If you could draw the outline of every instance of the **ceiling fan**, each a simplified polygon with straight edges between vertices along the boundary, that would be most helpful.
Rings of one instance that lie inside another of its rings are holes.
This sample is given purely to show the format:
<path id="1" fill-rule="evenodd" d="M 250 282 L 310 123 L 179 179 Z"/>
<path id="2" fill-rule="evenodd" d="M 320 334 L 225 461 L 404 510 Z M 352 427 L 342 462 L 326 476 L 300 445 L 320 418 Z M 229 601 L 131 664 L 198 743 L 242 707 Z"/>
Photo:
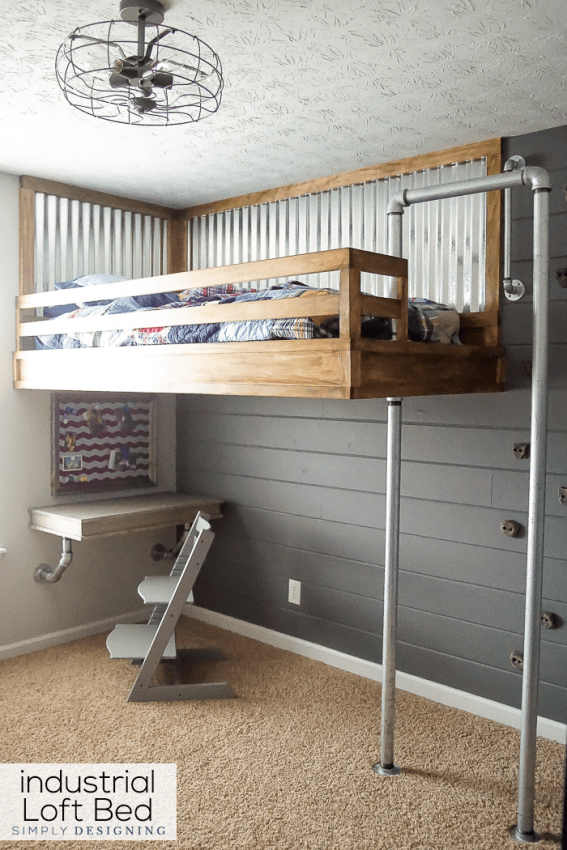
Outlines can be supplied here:
<path id="1" fill-rule="evenodd" d="M 220 105 L 223 85 L 222 69 L 219 57 L 209 46 L 195 36 L 173 27 L 162 27 L 165 7 L 157 0 L 120 0 L 121 21 L 108 21 L 76 28 L 60 47 L 56 59 L 56 77 L 68 102 L 79 110 L 96 117 L 121 123 L 156 125 L 182 124 L 197 121 L 216 112 Z"/>

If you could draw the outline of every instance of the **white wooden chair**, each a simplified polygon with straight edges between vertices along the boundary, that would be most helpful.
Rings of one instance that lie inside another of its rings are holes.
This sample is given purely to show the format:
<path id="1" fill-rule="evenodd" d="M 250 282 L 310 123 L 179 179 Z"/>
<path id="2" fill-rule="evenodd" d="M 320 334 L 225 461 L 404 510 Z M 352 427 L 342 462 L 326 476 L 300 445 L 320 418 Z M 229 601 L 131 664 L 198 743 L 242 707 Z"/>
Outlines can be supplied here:
<path id="1" fill-rule="evenodd" d="M 180 680 L 180 665 L 223 658 L 223 654 L 215 648 L 177 650 L 175 642 L 175 628 L 214 538 L 214 534 L 208 521 L 202 514 L 198 513 L 179 552 L 169 576 L 150 576 L 145 578 L 138 587 L 138 592 L 146 604 L 154 606 L 147 624 L 118 624 L 109 635 L 106 642 L 111 658 L 130 659 L 141 666 L 133 686 L 128 696 L 128 701 L 161 701 L 228 698 L 235 696 L 228 682 L 212 682 L 188 683 Z M 176 661 L 176 680 L 174 684 L 150 684 L 161 661 Z"/>

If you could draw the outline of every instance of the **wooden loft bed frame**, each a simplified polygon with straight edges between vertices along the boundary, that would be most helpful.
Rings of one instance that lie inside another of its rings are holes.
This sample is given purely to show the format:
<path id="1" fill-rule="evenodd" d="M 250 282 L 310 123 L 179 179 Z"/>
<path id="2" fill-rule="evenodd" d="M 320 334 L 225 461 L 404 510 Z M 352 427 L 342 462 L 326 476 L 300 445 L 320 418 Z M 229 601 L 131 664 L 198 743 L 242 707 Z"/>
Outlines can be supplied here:
<path id="1" fill-rule="evenodd" d="M 500 139 L 442 152 L 183 210 L 173 210 L 33 178 L 21 178 L 20 235 L 20 294 L 17 300 L 17 349 L 14 354 L 14 387 L 52 390 L 169 392 L 324 398 L 371 398 L 489 392 L 503 390 L 503 353 L 499 336 L 500 192 L 487 194 L 487 239 L 486 306 L 483 312 L 461 314 L 461 346 L 415 342 L 407 339 L 407 261 L 350 247 L 187 272 L 188 220 L 206 214 L 300 195 L 485 156 L 488 174 L 500 173 Z M 81 288 L 81 301 L 184 290 L 188 288 L 247 282 L 339 270 L 341 291 L 335 295 L 316 295 L 280 301 L 249 302 L 123 314 L 74 320 L 37 318 L 37 308 L 67 304 L 71 298 L 69 290 L 34 292 L 34 199 L 36 191 L 160 218 L 168 222 L 168 275 Z M 59 350 L 29 350 L 37 333 L 64 333 L 68 322 L 81 323 L 81 330 L 97 330 L 323 315 L 340 316 L 340 338 L 333 339 L 291 340 Z M 361 339 L 360 324 L 363 315 L 397 319 L 397 338 L 392 340 Z M 360 292 L 361 272 L 397 278 L 397 298 L 381 298 Z"/>

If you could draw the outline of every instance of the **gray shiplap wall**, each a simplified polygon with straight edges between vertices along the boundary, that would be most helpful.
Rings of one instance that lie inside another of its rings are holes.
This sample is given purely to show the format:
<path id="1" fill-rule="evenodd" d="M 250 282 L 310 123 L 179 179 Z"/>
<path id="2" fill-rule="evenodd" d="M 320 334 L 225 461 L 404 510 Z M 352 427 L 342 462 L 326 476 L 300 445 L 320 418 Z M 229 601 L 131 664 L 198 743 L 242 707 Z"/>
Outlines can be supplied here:
<path id="1" fill-rule="evenodd" d="M 203 396 L 178 397 L 178 486 L 182 490 L 217 494 L 229 507 L 195 591 L 198 605 L 377 662 L 381 660 L 384 544 L 386 401 L 323 401 Z M 512 445 L 529 439 L 530 384 L 524 367 L 531 357 L 531 192 L 519 190 L 513 196 L 513 277 L 523 280 L 529 291 L 525 301 L 503 305 L 503 334 L 508 353 L 508 390 L 505 394 L 407 399 L 404 404 L 400 577 L 399 668 L 403 671 L 511 705 L 520 705 L 521 675 L 509 663 L 510 652 L 522 648 L 526 538 L 506 538 L 498 528 L 504 518 L 526 522 L 529 461 L 516 460 Z M 541 715 L 563 722 L 567 721 L 567 509 L 558 503 L 557 488 L 567 482 L 567 292 L 555 283 L 555 268 L 567 265 L 567 207 L 563 190 L 567 179 L 567 127 L 505 141 L 504 156 L 519 154 L 550 171 L 554 187 L 551 198 L 551 384 L 544 593 L 545 608 L 555 612 L 565 624 L 555 631 L 543 630 L 540 700 Z M 301 607 L 287 603 L 289 577 L 302 581 Z"/>

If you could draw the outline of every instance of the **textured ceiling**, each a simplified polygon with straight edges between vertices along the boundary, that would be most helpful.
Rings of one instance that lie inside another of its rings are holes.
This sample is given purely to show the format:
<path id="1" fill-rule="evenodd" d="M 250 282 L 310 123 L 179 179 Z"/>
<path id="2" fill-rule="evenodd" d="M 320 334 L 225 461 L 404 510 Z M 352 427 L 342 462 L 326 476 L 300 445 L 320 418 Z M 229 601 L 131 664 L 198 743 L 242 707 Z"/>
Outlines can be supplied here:
<path id="1" fill-rule="evenodd" d="M 235 0 L 169 0 L 165 23 L 192 32 L 212 46 L 221 57 L 226 83 L 220 111 L 202 122 L 175 127 L 149 128 L 113 124 L 84 115 L 66 104 L 54 76 L 54 59 L 60 43 L 77 26 L 118 17 L 118 0 L 0 0 L 2 77 L 0 93 L 0 171 L 30 174 L 181 207 L 497 136 L 511 136 L 567 124 L 567 8 L 564 0 Z"/>

